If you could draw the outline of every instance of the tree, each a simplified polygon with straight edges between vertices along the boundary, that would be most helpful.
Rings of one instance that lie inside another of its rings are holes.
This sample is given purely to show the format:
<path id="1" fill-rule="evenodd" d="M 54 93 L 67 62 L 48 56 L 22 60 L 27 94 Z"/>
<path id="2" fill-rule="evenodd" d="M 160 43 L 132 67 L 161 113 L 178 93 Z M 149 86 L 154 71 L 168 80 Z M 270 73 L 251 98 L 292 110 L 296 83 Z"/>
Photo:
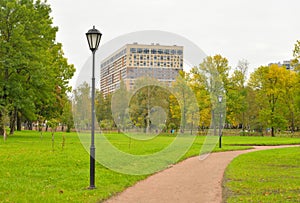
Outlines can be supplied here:
<path id="1" fill-rule="evenodd" d="M 131 121 L 129 115 L 129 106 L 130 92 L 128 92 L 128 91 L 124 82 L 125 81 L 121 81 L 120 84 L 120 88 L 114 92 L 114 93 L 111 98 L 111 106 L 109 106 L 111 113 L 110 117 L 114 118 L 115 123 L 119 133 L 120 133 L 121 128 L 124 132 L 127 127 L 132 127 L 131 125 Z"/>
<path id="2" fill-rule="evenodd" d="M 159 82 L 155 79 L 146 77 L 136 80 L 135 85 L 134 95 L 130 98 L 129 105 L 129 111 L 130 119 L 134 126 L 140 128 L 144 128 L 145 133 L 150 133 L 151 127 L 158 128 L 159 124 L 155 125 L 155 118 L 153 117 L 154 113 L 158 110 L 157 106 L 158 107 L 163 110 L 166 115 L 168 115 L 169 103 L 169 97 L 170 93 L 167 88 L 165 88 L 163 84 L 159 85 L 158 86 Z M 162 121 L 163 123 L 165 119 Z"/>
<path id="3" fill-rule="evenodd" d="M 10 118 L 11 133 L 13 133 L 16 120 L 22 117 L 31 122 L 39 118 L 51 118 L 61 113 L 62 109 L 62 101 L 66 99 L 66 92 L 70 90 L 68 86 L 68 80 L 72 77 L 75 70 L 73 65 L 69 65 L 63 55 L 61 44 L 55 42 L 55 36 L 58 29 L 52 25 L 52 18 L 50 17 L 51 7 L 44 2 L 29 0 L 18 1 L 16 0 L 2 0 L 0 3 L 0 67 L 1 70 L 0 75 L 1 79 L 0 88 L 0 104 L 2 109 L 5 109 Z M 0 124 L 0 134 L 1 132 L 4 124 Z M 0 113 L 0 117 L 5 116 Z"/>
<path id="4" fill-rule="evenodd" d="M 255 91 L 256 95 L 256 101 L 259 108 L 259 119 L 262 124 L 266 127 L 271 127 L 271 135 L 275 137 L 275 130 L 286 127 L 287 120 L 285 118 L 283 114 L 284 111 L 281 109 L 286 106 L 280 105 L 284 95 L 284 90 L 287 86 L 288 72 L 284 67 L 280 67 L 276 64 L 268 66 L 262 66 L 258 68 L 255 72 L 251 74 L 249 83 L 249 87 L 250 87 Z"/>
<path id="5" fill-rule="evenodd" d="M 295 43 L 293 53 L 294 59 L 292 60 L 292 64 L 290 65 L 294 66 L 295 70 L 298 71 L 300 70 L 300 40 L 297 40 L 296 45 Z"/>
<path id="6" fill-rule="evenodd" d="M 240 60 L 237 66 L 229 80 L 229 83 L 227 91 L 228 97 L 227 104 L 226 102 L 227 108 L 227 114 L 228 122 L 232 124 L 233 126 L 237 126 L 242 123 L 242 129 L 244 133 L 245 127 L 245 113 L 247 109 L 247 104 L 246 100 L 247 96 L 246 82 L 247 78 L 246 79 L 247 74 L 248 66 L 249 63 L 245 60 Z"/>
<path id="7" fill-rule="evenodd" d="M 77 88 L 73 91 L 73 97 L 72 102 L 73 100 L 73 112 L 74 124 L 77 130 L 83 130 L 88 129 L 91 125 L 91 98 L 90 89 L 91 89 L 88 83 L 85 82 L 82 84 Z"/>
<path id="8" fill-rule="evenodd" d="M 207 87 L 206 88 L 206 83 L 205 81 L 206 79 L 201 71 L 198 67 L 195 67 L 191 69 L 190 74 L 190 78 L 189 85 L 192 89 L 196 97 L 199 109 L 200 116 L 199 123 L 196 125 L 202 127 L 202 130 L 205 126 L 209 126 L 211 122 L 211 107 L 210 94 Z"/>
<path id="9" fill-rule="evenodd" d="M 214 135 L 216 135 L 216 121 L 219 119 L 215 117 L 216 110 L 217 111 L 218 111 L 224 115 L 225 115 L 225 109 L 223 105 L 218 105 L 218 96 L 223 96 L 223 100 L 227 100 L 228 98 L 227 93 L 228 95 L 229 76 L 229 72 L 230 68 L 228 64 L 228 60 L 220 55 L 217 55 L 213 56 L 207 56 L 199 66 L 199 68 L 198 72 L 202 75 L 205 86 L 210 96 L 210 106 L 212 118 L 212 126 L 211 126 L 214 130 Z M 223 104 L 225 103 L 224 101 Z"/>
<path id="10" fill-rule="evenodd" d="M 291 112 L 291 117 L 293 117 L 294 122 L 293 120 L 292 128 L 296 127 L 294 126 L 298 121 L 298 127 L 300 124 L 299 120 L 300 120 L 299 116 L 300 106 L 300 81 L 299 83 L 300 79 L 300 40 L 297 40 L 295 45 L 294 46 L 293 55 L 294 59 L 293 59 L 291 64 L 294 68 L 297 74 L 297 85 L 293 87 L 294 89 L 295 90 L 293 99 L 294 105 L 292 105 L 292 108 L 296 111 L 292 113 Z M 294 129 L 292 129 L 293 132 Z M 297 112 L 299 113 L 296 113 Z"/>
<path id="11" fill-rule="evenodd" d="M 181 118 L 181 123 L 180 128 L 181 126 L 181 132 L 184 132 L 186 128 L 187 124 L 192 122 L 191 117 L 190 119 L 188 115 L 193 115 L 191 114 L 196 113 L 197 109 L 192 109 L 191 104 L 192 100 L 192 92 L 189 86 L 188 87 L 189 76 L 186 72 L 182 71 L 180 71 L 178 76 L 172 86 L 173 97 L 175 96 L 176 99 L 178 103 L 178 106 L 174 106 L 178 113 L 180 112 L 180 116 L 175 114 L 172 116 L 176 116 L 177 118 Z M 173 113 L 177 112 L 174 110 L 172 110 Z"/>
<path id="12" fill-rule="evenodd" d="M 70 132 L 71 130 L 74 126 L 73 117 L 72 108 L 72 104 L 70 100 L 66 101 L 64 105 L 62 114 L 61 116 L 62 130 L 62 132 L 65 125 L 67 127 L 66 132 Z"/>

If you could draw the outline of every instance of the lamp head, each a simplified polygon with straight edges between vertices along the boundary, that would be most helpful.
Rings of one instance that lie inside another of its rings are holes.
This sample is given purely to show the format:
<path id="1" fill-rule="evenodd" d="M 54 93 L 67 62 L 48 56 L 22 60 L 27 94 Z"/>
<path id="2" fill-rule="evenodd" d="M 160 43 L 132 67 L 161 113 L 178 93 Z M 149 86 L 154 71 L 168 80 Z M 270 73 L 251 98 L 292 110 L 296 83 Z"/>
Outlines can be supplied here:
<path id="1" fill-rule="evenodd" d="M 221 103 L 223 99 L 223 96 L 221 95 L 219 95 L 218 98 L 219 103 Z"/>
<path id="2" fill-rule="evenodd" d="M 101 39 L 102 34 L 101 34 L 99 30 L 95 29 L 95 26 L 93 26 L 93 28 L 89 30 L 86 34 L 86 35 L 88 42 L 90 50 L 93 52 L 97 50 Z"/>

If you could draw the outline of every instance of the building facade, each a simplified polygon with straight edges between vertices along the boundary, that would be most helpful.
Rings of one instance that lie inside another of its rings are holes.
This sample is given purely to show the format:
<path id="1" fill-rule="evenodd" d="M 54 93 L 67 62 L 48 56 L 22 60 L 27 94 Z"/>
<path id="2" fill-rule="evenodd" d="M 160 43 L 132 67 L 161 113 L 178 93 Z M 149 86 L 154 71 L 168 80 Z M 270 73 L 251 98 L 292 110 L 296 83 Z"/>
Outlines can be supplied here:
<path id="1" fill-rule="evenodd" d="M 284 67 L 288 70 L 294 70 L 294 68 L 291 64 L 291 61 L 293 60 L 286 60 L 285 62 L 284 60 L 282 64 L 281 62 L 275 63 L 270 63 L 268 64 L 269 66 L 273 64 L 275 64 L 281 67 Z"/>
<path id="2" fill-rule="evenodd" d="M 128 44 L 122 47 L 101 62 L 100 73 L 100 89 L 105 95 L 112 93 L 120 87 L 120 82 L 123 80 L 129 90 L 133 89 L 136 80 L 142 77 L 149 77 L 154 78 L 169 85 L 175 80 L 180 70 L 183 70 L 183 46 L 167 46 L 156 44 L 149 45 L 133 43 L 134 44 Z"/>

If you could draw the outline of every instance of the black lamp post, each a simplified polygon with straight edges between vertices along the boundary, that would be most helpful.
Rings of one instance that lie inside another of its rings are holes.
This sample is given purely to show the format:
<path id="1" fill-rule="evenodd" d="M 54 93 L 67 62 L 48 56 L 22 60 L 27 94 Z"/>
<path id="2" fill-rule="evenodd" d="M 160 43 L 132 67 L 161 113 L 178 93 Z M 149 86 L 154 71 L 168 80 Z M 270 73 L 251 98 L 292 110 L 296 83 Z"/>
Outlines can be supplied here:
<path id="1" fill-rule="evenodd" d="M 90 155 L 90 184 L 89 189 L 95 189 L 95 146 L 94 142 L 95 122 L 95 109 L 94 105 L 95 97 L 95 53 L 98 48 L 101 38 L 102 35 L 99 30 L 95 29 L 94 25 L 92 30 L 91 28 L 86 34 L 90 50 L 91 50 L 93 55 L 92 74 L 92 96 L 91 100 L 92 112 L 92 123 L 91 136 Z"/>
<path id="2" fill-rule="evenodd" d="M 220 108 L 220 112 L 219 125 L 219 148 L 222 148 L 222 115 L 223 117 L 221 109 L 221 104 L 223 99 L 222 95 L 219 95 L 218 98 L 218 100 Z"/>

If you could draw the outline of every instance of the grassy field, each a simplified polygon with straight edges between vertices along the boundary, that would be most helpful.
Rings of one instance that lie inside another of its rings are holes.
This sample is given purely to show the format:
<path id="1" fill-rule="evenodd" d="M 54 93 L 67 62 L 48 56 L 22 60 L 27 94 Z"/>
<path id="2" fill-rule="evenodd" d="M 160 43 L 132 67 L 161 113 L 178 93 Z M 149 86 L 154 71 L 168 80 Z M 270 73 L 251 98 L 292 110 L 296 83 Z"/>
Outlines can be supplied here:
<path id="1" fill-rule="evenodd" d="M 7 141 L 0 140 L 0 202 L 96 202 L 107 198 L 121 191 L 148 176 L 138 176 L 122 174 L 114 172 L 96 163 L 96 190 L 87 190 L 89 183 L 89 155 L 82 145 L 76 133 L 56 133 L 55 136 L 54 146 L 52 146 L 51 133 L 43 133 L 42 137 L 40 133 L 33 131 L 18 132 L 13 136 L 8 137 Z M 106 137 L 120 150 L 134 154 L 145 154 L 157 152 L 169 144 L 175 138 L 170 136 L 159 136 L 152 140 L 146 141 L 138 141 L 131 139 L 121 134 L 111 134 Z M 244 145 L 289 144 L 300 143 L 300 138 L 281 138 L 259 137 L 231 137 L 223 136 L 223 149 L 215 148 L 215 151 L 220 151 L 244 149 L 249 148 L 248 146 L 238 146 L 235 144 Z M 197 137 L 195 141 L 190 149 L 181 160 L 191 156 L 198 155 L 205 137 Z"/>
<path id="2" fill-rule="evenodd" d="M 223 193 L 226 202 L 300 202 L 300 147 L 295 147 L 293 148 L 276 149 L 249 153 L 239 156 L 229 165 L 225 173 L 223 185 L 226 188 Z"/>

